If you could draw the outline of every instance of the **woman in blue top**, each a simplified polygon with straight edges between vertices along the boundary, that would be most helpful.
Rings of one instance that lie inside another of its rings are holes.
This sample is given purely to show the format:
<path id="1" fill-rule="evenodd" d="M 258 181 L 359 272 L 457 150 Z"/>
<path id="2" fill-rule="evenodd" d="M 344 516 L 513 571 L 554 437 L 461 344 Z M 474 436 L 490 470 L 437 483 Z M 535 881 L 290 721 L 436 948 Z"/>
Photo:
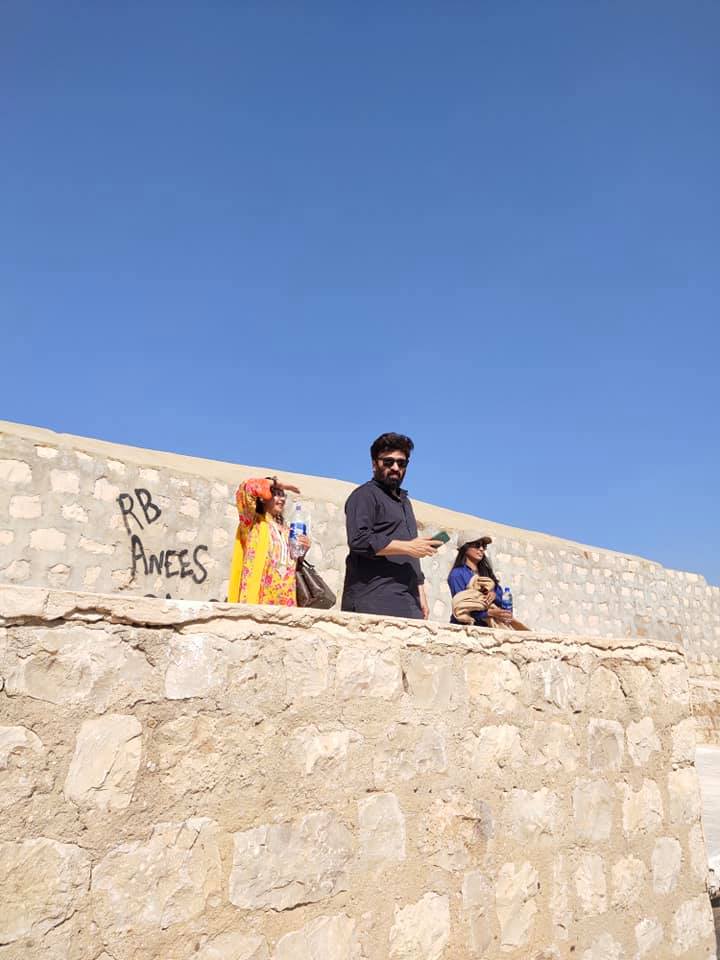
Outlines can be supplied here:
<path id="1" fill-rule="evenodd" d="M 503 621 L 509 624 L 512 619 L 512 612 L 500 609 L 502 589 L 486 553 L 487 546 L 493 541 L 487 536 L 467 539 L 461 534 L 459 538 L 459 547 L 456 559 L 448 577 L 448 584 L 452 596 L 461 591 L 468 589 L 468 585 L 473 576 L 477 575 L 489 578 L 494 582 L 496 598 L 492 616 L 494 621 Z M 477 611 L 472 613 L 476 626 L 488 626 L 488 611 Z M 452 615 L 451 623 L 460 623 Z"/>

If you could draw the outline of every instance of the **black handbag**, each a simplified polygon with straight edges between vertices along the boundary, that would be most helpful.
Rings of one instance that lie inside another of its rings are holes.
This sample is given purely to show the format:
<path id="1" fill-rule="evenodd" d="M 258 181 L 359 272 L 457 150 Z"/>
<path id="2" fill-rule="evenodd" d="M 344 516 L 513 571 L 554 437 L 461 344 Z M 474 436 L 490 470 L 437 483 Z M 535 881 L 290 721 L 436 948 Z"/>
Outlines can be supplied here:
<path id="1" fill-rule="evenodd" d="M 317 572 L 312 564 L 308 563 L 304 558 L 300 558 L 297 563 L 296 570 L 296 597 L 298 607 L 321 609 L 330 609 L 335 605 L 336 596 Z"/>

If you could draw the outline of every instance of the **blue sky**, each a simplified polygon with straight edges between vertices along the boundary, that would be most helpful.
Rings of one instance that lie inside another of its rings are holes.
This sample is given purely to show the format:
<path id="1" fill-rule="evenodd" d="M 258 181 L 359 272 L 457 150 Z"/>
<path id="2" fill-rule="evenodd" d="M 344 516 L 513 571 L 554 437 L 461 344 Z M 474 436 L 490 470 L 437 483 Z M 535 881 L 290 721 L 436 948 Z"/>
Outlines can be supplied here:
<path id="1" fill-rule="evenodd" d="M 368 477 L 368 443 L 383 430 L 407 431 L 417 444 L 407 484 L 414 497 L 523 527 L 642 555 L 720 581 L 717 399 L 720 190 L 720 6 L 710 0 L 619 2 L 267 3 L 221 2 L 65 3 L 7 0 L 0 9 L 0 301 L 4 330 L 0 417 L 109 440 L 358 481 Z"/>

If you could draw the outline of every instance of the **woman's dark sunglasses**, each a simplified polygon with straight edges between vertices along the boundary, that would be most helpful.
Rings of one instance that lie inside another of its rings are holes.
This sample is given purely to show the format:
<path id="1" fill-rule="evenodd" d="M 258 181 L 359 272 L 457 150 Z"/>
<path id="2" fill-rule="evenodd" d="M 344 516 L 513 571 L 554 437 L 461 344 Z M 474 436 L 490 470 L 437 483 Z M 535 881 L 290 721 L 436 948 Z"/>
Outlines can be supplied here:
<path id="1" fill-rule="evenodd" d="M 390 468 L 395 464 L 401 469 L 405 469 L 408 464 L 408 460 L 405 458 L 382 457 L 379 462 L 386 468 Z"/>

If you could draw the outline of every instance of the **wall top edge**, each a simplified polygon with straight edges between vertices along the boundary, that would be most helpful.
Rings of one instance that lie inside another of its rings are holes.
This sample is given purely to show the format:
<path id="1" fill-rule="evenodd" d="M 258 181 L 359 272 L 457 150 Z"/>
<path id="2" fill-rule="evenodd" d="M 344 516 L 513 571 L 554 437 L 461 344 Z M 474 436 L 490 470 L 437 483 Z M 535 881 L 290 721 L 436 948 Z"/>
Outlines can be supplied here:
<path id="1" fill-rule="evenodd" d="M 259 633 L 274 626 L 280 629 L 311 629 L 316 633 L 325 629 L 341 637 L 372 643 L 380 639 L 400 641 L 404 646 L 446 653 L 463 652 L 537 653 L 539 648 L 565 656 L 573 653 L 627 659 L 635 662 L 653 660 L 684 662 L 683 649 L 674 643 L 648 638 L 619 638 L 561 634 L 553 631 L 537 632 L 518 632 L 507 630 L 478 630 L 474 628 L 399 618 L 306 609 L 125 596 L 30 587 L 0 585 L 0 624 L 6 626 L 64 622 L 94 624 L 101 622 L 133 626 L 201 630 L 204 624 L 210 633 L 222 625 L 223 635 L 231 634 L 235 623 L 239 634 L 258 627 Z"/>
<path id="2" fill-rule="evenodd" d="M 265 476 L 277 472 L 275 467 L 246 465 L 139 447 L 54 431 L 46 428 L 0 420 L 0 437 L 4 434 L 27 440 L 35 444 L 74 450 L 131 463 L 139 467 L 163 468 L 188 475 L 235 485 L 241 480 L 253 476 Z M 637 555 L 582 543 L 542 532 L 520 528 L 417 500 L 413 497 L 415 512 L 421 528 L 437 527 L 451 531 L 477 529 L 484 534 L 505 538 L 516 537 L 534 544 L 633 560 L 670 573 L 685 576 L 686 572 L 665 568 L 658 562 Z M 281 471 L 282 477 L 300 488 L 305 497 L 327 501 L 341 507 L 357 483 L 330 478 Z M 708 583 L 701 574 L 693 574 L 702 585 Z"/>

